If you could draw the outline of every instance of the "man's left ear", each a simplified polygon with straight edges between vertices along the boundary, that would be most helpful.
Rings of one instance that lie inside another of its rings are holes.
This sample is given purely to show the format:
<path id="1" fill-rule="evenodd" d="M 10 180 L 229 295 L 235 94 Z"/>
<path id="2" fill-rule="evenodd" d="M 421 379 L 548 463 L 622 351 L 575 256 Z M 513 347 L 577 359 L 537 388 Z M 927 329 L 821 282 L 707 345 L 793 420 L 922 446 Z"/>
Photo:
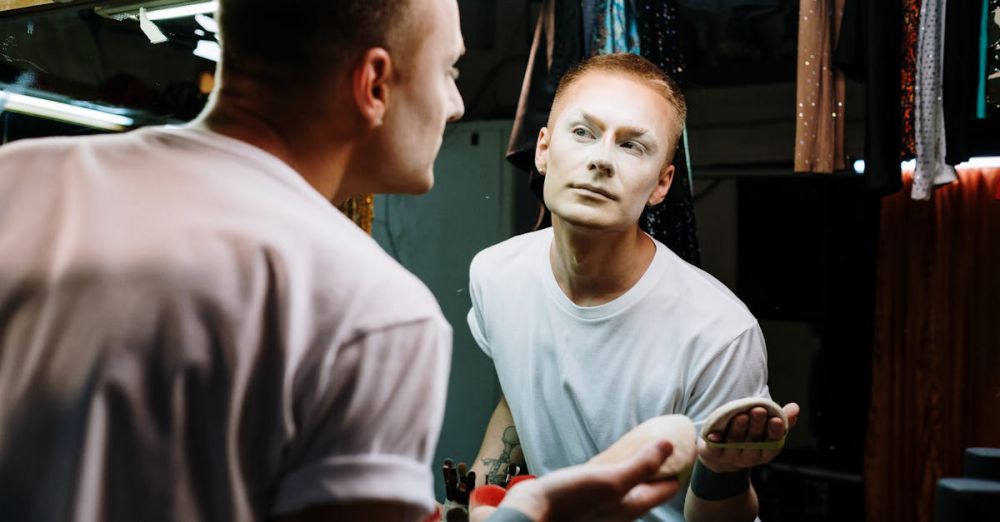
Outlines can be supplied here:
<path id="1" fill-rule="evenodd" d="M 660 174 L 657 184 L 652 193 L 647 203 L 648 206 L 653 206 L 661 203 L 664 199 L 671 185 L 675 170 L 674 164 L 669 164 Z"/>

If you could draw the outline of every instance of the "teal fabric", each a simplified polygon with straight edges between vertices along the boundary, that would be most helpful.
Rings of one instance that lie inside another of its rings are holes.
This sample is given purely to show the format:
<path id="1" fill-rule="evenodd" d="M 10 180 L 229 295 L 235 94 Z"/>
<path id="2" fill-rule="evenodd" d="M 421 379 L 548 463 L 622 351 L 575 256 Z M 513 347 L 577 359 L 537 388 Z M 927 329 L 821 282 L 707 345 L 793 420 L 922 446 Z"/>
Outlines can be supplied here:
<path id="1" fill-rule="evenodd" d="M 979 83 L 977 95 L 977 104 L 976 115 L 978 119 L 986 119 L 986 65 L 989 52 L 988 45 L 988 28 L 989 0 L 982 0 L 982 18 L 980 40 L 980 62 Z"/>
<path id="2" fill-rule="evenodd" d="M 596 54 L 607 54 L 621 52 L 640 54 L 640 44 L 637 21 L 637 14 L 630 0 L 604 0 L 597 3 L 598 23 L 595 27 L 591 49 Z"/>

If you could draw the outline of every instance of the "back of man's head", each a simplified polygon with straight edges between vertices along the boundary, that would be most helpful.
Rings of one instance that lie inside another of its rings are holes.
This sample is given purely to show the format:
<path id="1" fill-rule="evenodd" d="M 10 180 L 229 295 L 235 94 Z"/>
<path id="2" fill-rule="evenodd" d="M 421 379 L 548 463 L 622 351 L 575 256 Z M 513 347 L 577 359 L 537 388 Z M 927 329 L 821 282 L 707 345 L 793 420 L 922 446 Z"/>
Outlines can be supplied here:
<path id="1" fill-rule="evenodd" d="M 315 83 L 331 71 L 349 64 L 364 50 L 373 47 L 383 47 L 392 52 L 408 46 L 414 34 L 414 20 L 410 7 L 414 0 L 221 0 L 217 15 L 223 47 L 222 76 L 229 74 L 252 75 L 255 79 L 293 88 L 305 83 Z"/>
<path id="2" fill-rule="evenodd" d="M 638 55 L 627 53 L 614 53 L 594 56 L 582 62 L 564 74 L 560 81 L 555 94 L 547 126 L 552 127 L 558 117 L 564 101 L 571 92 L 572 86 L 585 76 L 592 74 L 620 74 L 642 82 L 657 92 L 667 101 L 674 111 L 671 130 L 671 146 L 675 148 L 684 128 L 687 111 L 684 95 L 676 83 L 657 66 L 648 60 Z M 672 157 L 672 149 L 668 156 Z"/>

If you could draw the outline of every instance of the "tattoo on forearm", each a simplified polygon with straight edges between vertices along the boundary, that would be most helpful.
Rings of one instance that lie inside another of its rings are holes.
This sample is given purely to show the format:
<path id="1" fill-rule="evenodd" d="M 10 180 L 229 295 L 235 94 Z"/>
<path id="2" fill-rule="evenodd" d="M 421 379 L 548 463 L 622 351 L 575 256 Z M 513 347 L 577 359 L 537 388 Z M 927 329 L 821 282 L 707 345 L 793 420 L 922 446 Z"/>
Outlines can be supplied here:
<path id="1" fill-rule="evenodd" d="M 499 456 L 495 458 L 486 458 L 482 459 L 482 463 L 489 468 L 486 477 L 486 483 L 491 484 L 504 485 L 510 468 L 512 451 L 520 446 L 519 438 L 515 426 L 509 426 L 502 432 L 502 440 L 504 447 Z"/>

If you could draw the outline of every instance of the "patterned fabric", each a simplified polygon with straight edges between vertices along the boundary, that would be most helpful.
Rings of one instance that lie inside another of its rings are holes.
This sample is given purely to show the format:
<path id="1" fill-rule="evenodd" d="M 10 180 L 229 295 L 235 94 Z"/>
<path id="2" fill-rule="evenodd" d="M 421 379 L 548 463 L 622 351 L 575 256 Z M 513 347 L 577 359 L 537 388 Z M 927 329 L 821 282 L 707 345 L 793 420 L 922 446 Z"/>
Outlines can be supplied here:
<path id="1" fill-rule="evenodd" d="M 608 54 L 618 52 L 625 52 L 635 54 L 640 54 L 639 39 L 634 2 L 630 0 L 598 0 L 596 7 L 598 22 L 595 27 L 595 34 L 591 35 L 592 41 L 590 48 L 592 54 Z"/>
<path id="2" fill-rule="evenodd" d="M 844 118 L 845 84 L 844 73 L 833 66 L 834 41 L 843 15 L 844 0 L 800 0 L 800 11 L 798 43 L 797 87 L 796 91 L 797 107 L 794 168 L 795 172 L 831 174 L 836 171 L 845 169 L 844 143 L 845 139 Z"/>
<path id="3" fill-rule="evenodd" d="M 951 183 L 957 179 L 954 167 L 945 164 L 944 160 L 946 151 L 942 97 L 942 80 L 945 0 L 924 0 L 921 7 L 919 41 L 917 60 L 916 95 L 916 138 L 917 158 L 911 194 L 912 199 L 925 200 L 930 198 L 933 186 Z"/>
<path id="4" fill-rule="evenodd" d="M 902 79 L 901 83 L 902 93 L 902 159 L 913 158 L 916 154 L 915 131 L 914 119 L 915 105 L 916 60 L 918 43 L 921 0 L 903 0 L 903 10 Z"/>

